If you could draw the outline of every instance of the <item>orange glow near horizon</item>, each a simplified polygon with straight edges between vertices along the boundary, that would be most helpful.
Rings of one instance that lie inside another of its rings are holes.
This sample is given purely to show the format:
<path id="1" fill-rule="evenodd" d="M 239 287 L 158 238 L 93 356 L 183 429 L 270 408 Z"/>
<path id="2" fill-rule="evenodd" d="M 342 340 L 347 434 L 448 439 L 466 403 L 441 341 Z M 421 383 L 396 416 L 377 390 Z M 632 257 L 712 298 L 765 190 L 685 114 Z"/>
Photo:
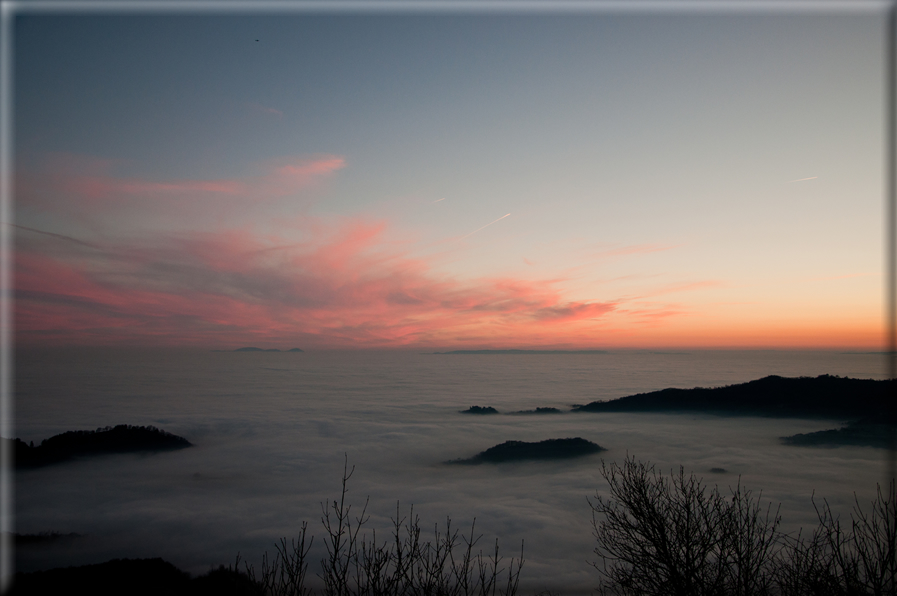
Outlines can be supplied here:
<path id="1" fill-rule="evenodd" d="M 316 243 L 293 243 L 257 237 L 243 230 L 197 235 L 153 246 L 102 245 L 81 246 L 72 240 L 23 231 L 15 259 L 16 335 L 18 344 L 157 345 L 235 346 L 249 344 L 283 347 L 362 348 L 553 348 L 564 349 L 664 347 L 845 348 L 878 349 L 884 336 L 881 318 L 873 313 L 847 313 L 840 319 L 801 315 L 797 312 L 751 312 L 750 308 L 682 303 L 657 304 L 625 298 L 586 301 L 566 299 L 562 280 L 491 278 L 462 281 L 437 275 L 427 261 L 388 251 L 383 222 L 354 220 L 341 224 Z M 675 293 L 660 289 L 663 298 L 675 298 Z M 701 285 L 684 289 L 700 293 Z"/>
<path id="2" fill-rule="evenodd" d="M 314 348 L 547 348 L 562 349 L 675 347 L 880 349 L 885 334 L 881 314 L 855 298 L 878 281 L 863 275 L 812 277 L 784 299 L 768 288 L 741 281 L 741 291 L 728 281 L 704 278 L 671 279 L 647 269 L 601 281 L 594 273 L 626 259 L 670 258 L 675 245 L 651 242 L 605 247 L 578 263 L 570 259 L 540 278 L 527 258 L 528 269 L 474 276 L 447 273 L 442 265 L 460 250 L 458 241 L 444 243 L 442 252 L 422 252 L 386 219 L 359 214 L 349 217 L 315 216 L 303 211 L 291 219 L 269 216 L 254 223 L 251 219 L 180 231 L 164 223 L 203 213 L 220 214 L 265 195 L 274 206 L 345 166 L 344 158 L 329 155 L 273 161 L 262 168 L 263 174 L 223 180 L 159 181 L 114 178 L 103 172 L 109 163 L 68 157 L 38 184 L 39 175 L 20 178 L 21 207 L 52 216 L 66 218 L 102 232 L 84 238 L 18 226 L 15 259 L 15 320 L 17 345 L 150 345 L 230 347 L 245 345 Z M 162 222 L 159 228 L 128 233 L 127 221 L 142 223 L 148 213 Z M 833 294 L 827 299 L 817 284 L 827 284 Z M 87 173 L 70 165 L 88 162 Z"/>

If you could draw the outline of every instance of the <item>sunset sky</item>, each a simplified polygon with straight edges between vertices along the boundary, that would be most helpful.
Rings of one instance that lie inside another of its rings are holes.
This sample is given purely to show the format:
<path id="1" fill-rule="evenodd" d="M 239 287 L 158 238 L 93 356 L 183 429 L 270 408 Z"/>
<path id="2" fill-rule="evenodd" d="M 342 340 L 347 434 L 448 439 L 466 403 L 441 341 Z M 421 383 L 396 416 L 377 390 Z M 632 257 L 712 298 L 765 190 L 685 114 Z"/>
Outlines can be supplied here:
<path id="1" fill-rule="evenodd" d="M 3 231 L 15 234 L 16 345 L 87 345 L 293 348 L 413 348 L 832 347 L 880 349 L 883 341 L 883 5 L 859 3 L 857 10 L 735 11 L 452 11 L 350 12 L 21 13 L 15 23 L 15 222 Z"/>

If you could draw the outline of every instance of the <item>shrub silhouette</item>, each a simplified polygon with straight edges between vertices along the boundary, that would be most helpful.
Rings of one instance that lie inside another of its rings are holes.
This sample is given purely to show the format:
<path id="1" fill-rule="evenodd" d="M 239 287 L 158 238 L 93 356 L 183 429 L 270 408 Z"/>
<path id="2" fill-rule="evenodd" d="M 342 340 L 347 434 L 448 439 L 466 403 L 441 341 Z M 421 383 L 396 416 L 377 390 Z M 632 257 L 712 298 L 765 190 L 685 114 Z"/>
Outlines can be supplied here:
<path id="1" fill-rule="evenodd" d="M 784 596 L 825 595 L 852 595 L 856 594 L 881 596 L 897 594 L 897 496 L 892 478 L 886 496 L 879 485 L 870 512 L 864 511 L 856 497 L 848 527 L 843 527 L 838 517 L 834 515 L 825 500 L 821 506 L 814 503 L 820 525 L 809 538 L 788 538 L 787 557 L 783 558 L 777 570 L 779 588 Z"/>
<path id="2" fill-rule="evenodd" d="M 681 466 L 678 474 L 662 475 L 652 465 L 627 458 L 622 465 L 602 463 L 601 473 L 610 486 L 610 498 L 598 495 L 591 501 L 593 532 L 598 544 L 594 551 L 600 559 L 593 563 L 603 578 L 599 593 L 626 595 L 725 595 L 840 596 L 897 594 L 897 499 L 893 479 L 885 496 L 880 487 L 868 513 L 856 501 L 848 528 L 843 526 L 825 501 L 820 507 L 814 502 L 819 521 L 817 529 L 807 538 L 781 532 L 779 510 L 761 506 L 760 499 L 738 484 L 725 495 L 716 487 L 708 488 L 693 474 L 686 476 Z"/>
<path id="3" fill-rule="evenodd" d="M 502 563 L 497 539 L 490 555 L 473 549 L 482 536 L 475 536 L 475 519 L 467 536 L 451 529 L 451 519 L 447 518 L 444 532 L 435 524 L 433 541 L 422 539 L 419 517 L 415 516 L 412 508 L 408 516 L 402 517 L 398 503 L 390 538 L 380 543 L 374 530 L 369 536 L 361 531 L 367 522 L 367 500 L 358 516 L 351 516 L 351 505 L 347 503 L 347 483 L 355 470 L 344 467 L 340 499 L 322 505 L 322 522 L 325 532 L 326 557 L 321 561 L 321 570 L 318 576 L 324 583 L 323 596 L 515 596 L 523 562 L 523 545 L 519 558 L 511 558 L 506 568 Z M 307 537 L 307 523 L 302 523 L 299 538 L 288 542 L 284 537 L 276 547 L 276 554 L 269 559 L 267 552 L 263 557 L 260 577 L 251 565 L 245 565 L 246 573 L 258 587 L 261 594 L 276 596 L 308 596 L 313 593 L 305 584 L 307 573 L 307 557 L 314 537 Z"/>
<path id="4" fill-rule="evenodd" d="M 601 474 L 610 485 L 610 500 L 598 495 L 590 503 L 593 513 L 592 527 L 599 546 L 594 550 L 601 561 L 593 563 L 604 579 L 601 589 L 604 593 L 649 595 L 764 594 L 772 584 L 771 562 L 780 544 L 778 538 L 779 514 L 768 509 L 764 513 L 749 491 L 743 491 L 739 485 L 732 491 L 731 498 L 726 498 L 715 488 L 708 490 L 695 475 L 685 476 L 683 468 L 667 477 L 656 471 L 653 466 L 627 458 L 622 466 L 602 464 Z"/>

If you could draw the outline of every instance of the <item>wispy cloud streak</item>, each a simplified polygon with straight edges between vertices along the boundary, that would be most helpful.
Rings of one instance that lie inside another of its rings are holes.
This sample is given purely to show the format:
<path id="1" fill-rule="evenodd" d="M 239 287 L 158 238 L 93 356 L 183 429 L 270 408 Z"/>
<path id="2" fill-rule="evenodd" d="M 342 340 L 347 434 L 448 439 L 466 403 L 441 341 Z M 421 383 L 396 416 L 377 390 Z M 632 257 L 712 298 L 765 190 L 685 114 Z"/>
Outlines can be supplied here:
<path id="1" fill-rule="evenodd" d="M 322 346 L 366 346 L 441 345 L 459 343 L 459 337 L 479 337 L 481 341 L 516 343 L 534 336 L 565 340 L 580 326 L 615 311 L 614 302 L 566 301 L 554 282 L 489 279 L 466 281 L 442 278 L 433 273 L 426 262 L 383 249 L 384 222 L 355 219 L 342 222 L 314 243 L 298 243 L 236 231 L 105 244 L 98 251 L 94 244 L 72 244 L 69 237 L 30 229 L 19 238 L 16 259 L 17 324 L 20 340 L 117 342 L 132 341 L 218 345 L 236 342 L 288 342 Z M 52 244 L 62 242 L 70 247 L 62 254 Z"/>
<path id="2" fill-rule="evenodd" d="M 339 156 L 327 155 L 282 158 L 257 165 L 254 173 L 241 177 L 201 180 L 153 180 L 142 178 L 117 176 L 112 173 L 113 161 L 66 154 L 52 156 L 38 171 L 19 172 L 16 183 L 16 201 L 25 206 L 33 206 L 46 211 L 59 211 L 69 209 L 96 210 L 117 205 L 133 208 L 143 204 L 155 208 L 174 208 L 182 204 L 213 201 L 218 205 L 223 200 L 241 201 L 265 201 L 293 195 L 345 166 L 345 159 Z"/>
<path id="3" fill-rule="evenodd" d="M 458 241 L 463 240 L 480 231 L 492 225 L 497 222 L 510 216 L 511 214 L 509 213 L 489 223 L 458 239 Z"/>
<path id="4" fill-rule="evenodd" d="M 256 343 L 283 347 L 566 346 L 602 346 L 646 321 L 668 320 L 688 309 L 640 302 L 646 295 L 712 287 L 709 282 L 652 283 L 653 287 L 630 288 L 627 295 L 607 295 L 594 280 L 594 264 L 571 285 L 573 266 L 546 279 L 523 278 L 510 274 L 468 278 L 439 271 L 440 255 L 414 256 L 412 244 L 398 241 L 386 220 L 360 215 L 355 217 L 311 216 L 305 193 L 346 165 L 345 158 L 333 155 L 291 157 L 265 162 L 247 175 L 205 180 L 158 180 L 114 175 L 115 162 L 58 154 L 41 171 L 21 173 L 16 182 L 18 222 L 15 226 L 15 318 L 17 343 L 202 345 L 223 347 Z M 596 262 L 665 250 L 668 245 L 609 246 L 578 259 Z M 510 216 L 510 212 L 455 240 L 459 242 Z"/>

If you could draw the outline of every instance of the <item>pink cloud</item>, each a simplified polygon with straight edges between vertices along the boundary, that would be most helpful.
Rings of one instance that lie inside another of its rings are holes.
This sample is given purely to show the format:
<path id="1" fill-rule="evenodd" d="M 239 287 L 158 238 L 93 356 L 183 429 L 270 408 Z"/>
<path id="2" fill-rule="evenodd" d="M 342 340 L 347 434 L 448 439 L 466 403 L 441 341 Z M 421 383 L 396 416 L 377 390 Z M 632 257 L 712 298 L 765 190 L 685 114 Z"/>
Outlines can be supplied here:
<path id="1" fill-rule="evenodd" d="M 307 187 L 317 181 L 345 167 L 346 163 L 344 157 L 329 155 L 320 155 L 308 158 L 291 158 L 272 161 L 265 164 L 261 167 L 262 173 L 247 180 L 253 190 L 252 195 L 257 199 L 287 196 Z"/>
<path id="2" fill-rule="evenodd" d="M 228 345 L 252 341 L 307 346 L 346 346 L 454 345 L 462 335 L 513 344 L 540 338 L 562 341 L 616 309 L 614 303 L 566 301 L 554 282 L 507 279 L 457 280 L 436 276 L 426 262 L 383 249 L 384 222 L 357 219 L 344 221 L 314 243 L 288 243 L 276 238 L 263 238 L 239 230 L 141 243 L 131 242 L 94 248 L 62 237 L 22 231 L 15 261 L 16 319 L 19 342 L 146 343 Z"/>
<path id="3" fill-rule="evenodd" d="M 563 320 L 568 321 L 572 321 L 597 318 L 614 310 L 616 305 L 609 303 L 570 303 L 563 306 L 556 306 L 546 307 L 536 312 L 535 316 L 540 319 L 555 321 Z"/>
<path id="4" fill-rule="evenodd" d="M 241 177 L 204 180 L 177 179 L 173 180 L 151 180 L 139 178 L 115 176 L 112 171 L 116 165 L 114 161 L 70 155 L 54 155 L 37 171 L 19 172 L 16 182 L 16 202 L 48 211 L 65 210 L 72 208 L 96 208 L 100 206 L 125 205 L 132 208 L 142 203 L 148 207 L 177 206 L 185 202 L 199 202 L 211 199 L 217 202 L 228 199 L 262 201 L 294 195 L 304 190 L 345 166 L 344 158 L 331 155 L 283 158 L 260 164 L 254 174 Z"/>
<path id="5" fill-rule="evenodd" d="M 633 298 L 569 299 L 563 290 L 569 278 L 525 279 L 508 276 L 464 280 L 439 274 L 429 259 L 409 257 L 398 244 L 386 241 L 386 221 L 362 217 L 327 220 L 304 215 L 275 222 L 282 235 L 223 225 L 222 215 L 232 210 L 246 226 L 243 208 L 298 196 L 345 166 L 345 159 L 331 154 L 270 160 L 245 176 L 204 180 L 153 180 L 113 175 L 117 162 L 66 155 L 54 157 L 42 171 L 21 174 L 16 182 L 17 205 L 44 215 L 40 220 L 69 217 L 96 234 L 87 242 L 75 237 L 17 225 L 15 275 L 17 341 L 28 343 L 163 344 L 222 346 L 253 343 L 316 347 L 599 345 L 618 330 L 677 315 L 674 309 L 652 312 L 634 307 Z M 668 249 L 648 244 L 604 250 L 602 258 Z M 176 233 L 170 223 L 188 215 L 210 228 Z M 156 235 L 130 233 L 124 222 L 144 224 Z M 701 283 L 657 288 L 654 294 L 704 287 Z M 96 233 L 104 223 L 117 234 L 104 239 Z"/>

